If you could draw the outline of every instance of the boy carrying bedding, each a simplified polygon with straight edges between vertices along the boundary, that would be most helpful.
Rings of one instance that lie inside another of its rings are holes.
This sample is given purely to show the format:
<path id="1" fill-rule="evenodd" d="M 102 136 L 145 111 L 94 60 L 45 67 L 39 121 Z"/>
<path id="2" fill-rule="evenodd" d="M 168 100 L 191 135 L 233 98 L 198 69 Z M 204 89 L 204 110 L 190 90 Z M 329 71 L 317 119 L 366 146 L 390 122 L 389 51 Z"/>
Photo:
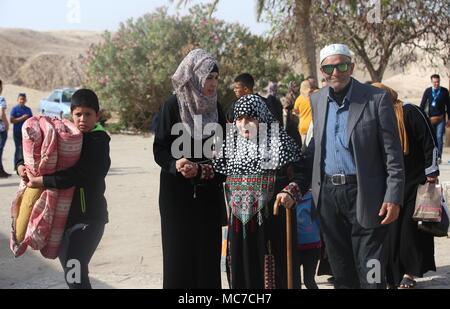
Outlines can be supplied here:
<path id="1" fill-rule="evenodd" d="M 76 165 L 68 169 L 60 171 L 50 175 L 35 177 L 26 171 L 23 160 L 16 163 L 18 173 L 30 188 L 43 188 L 66 189 L 72 187 L 76 187 L 67 221 L 63 240 L 60 249 L 59 258 L 64 270 L 66 283 L 70 289 L 91 289 L 88 273 L 88 265 L 103 235 L 105 225 L 108 221 L 107 203 L 104 194 L 106 188 L 105 179 L 110 167 L 109 144 L 110 138 L 104 129 L 97 122 L 99 118 L 99 103 L 97 95 L 93 91 L 86 89 L 80 89 L 73 94 L 71 101 L 71 112 L 74 123 L 83 134 L 83 140 L 80 160 Z"/>

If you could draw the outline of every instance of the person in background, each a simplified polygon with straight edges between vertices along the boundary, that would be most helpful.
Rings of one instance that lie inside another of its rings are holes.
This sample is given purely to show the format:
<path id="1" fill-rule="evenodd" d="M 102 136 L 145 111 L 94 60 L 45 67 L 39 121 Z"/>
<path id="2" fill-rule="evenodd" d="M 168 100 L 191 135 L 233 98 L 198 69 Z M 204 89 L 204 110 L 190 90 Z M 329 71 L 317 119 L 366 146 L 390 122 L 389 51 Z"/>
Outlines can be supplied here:
<path id="1" fill-rule="evenodd" d="M 255 94 L 254 91 L 255 81 L 252 75 L 248 73 L 243 73 L 234 78 L 233 90 L 235 94 L 237 101 L 243 96 L 251 94 Z M 235 102 L 231 103 L 226 114 L 227 122 L 229 123 L 233 123 L 234 115 L 234 110 Z M 261 96 L 260 96 L 264 103 L 267 100 Z M 260 95 L 256 93 L 256 95 Z"/>
<path id="2" fill-rule="evenodd" d="M 284 101 L 283 105 L 291 109 L 292 110 L 294 106 L 296 100 L 299 95 L 299 86 L 297 82 L 295 81 L 290 81 L 288 84 L 287 94 L 285 96 L 283 101 Z"/>
<path id="3" fill-rule="evenodd" d="M 3 84 L 1 79 L 0 82 L 0 178 L 7 178 L 11 176 L 11 174 L 7 173 L 4 169 L 2 161 L 2 157 L 8 134 L 9 126 L 9 124 L 6 113 L 7 105 L 5 98 L 1 96 L 3 89 Z"/>
<path id="4" fill-rule="evenodd" d="M 295 103 L 294 109 L 294 113 L 299 117 L 299 125 L 298 130 L 300 134 L 303 143 L 305 142 L 306 136 L 312 120 L 312 113 L 310 101 L 310 97 L 313 92 L 309 80 L 305 80 L 301 83 L 300 90 L 300 95 L 297 99 Z"/>
<path id="5" fill-rule="evenodd" d="M 26 120 L 33 116 L 30 108 L 26 106 L 27 98 L 26 93 L 19 93 L 17 101 L 17 105 L 12 108 L 10 115 L 10 120 L 13 125 L 13 136 L 15 145 L 14 164 L 14 168 L 16 171 L 16 162 L 17 162 L 23 159 L 22 134 L 22 126 Z"/>
<path id="6" fill-rule="evenodd" d="M 275 118 L 280 124 L 283 124 L 283 116 L 282 105 L 279 99 L 278 98 L 278 82 L 272 81 L 270 81 L 268 87 L 268 96 L 266 102 L 267 106 L 269 110 Z"/>
<path id="7" fill-rule="evenodd" d="M 450 125 L 450 98 L 448 89 L 444 87 L 440 86 L 440 76 L 437 74 L 432 74 L 431 79 L 432 87 L 426 89 L 423 95 L 420 106 L 425 112 L 425 113 L 429 118 L 435 132 L 438 146 L 439 163 L 441 163 L 444 142 L 443 141 L 445 133 L 445 127 Z M 446 122 L 446 115 L 448 119 Z"/>
<path id="8" fill-rule="evenodd" d="M 302 146 L 302 141 L 298 129 L 299 122 L 299 118 L 293 112 L 294 105 L 297 98 L 299 94 L 299 89 L 298 85 L 295 81 L 291 81 L 288 85 L 288 92 L 285 97 L 282 104 L 283 108 L 283 127 L 289 135 L 295 140 L 296 144 L 300 147 Z"/>
<path id="9" fill-rule="evenodd" d="M 310 84 L 310 86 L 313 91 L 314 93 L 314 91 L 319 89 L 316 78 L 313 76 L 307 76 L 305 80 L 307 80 Z"/>

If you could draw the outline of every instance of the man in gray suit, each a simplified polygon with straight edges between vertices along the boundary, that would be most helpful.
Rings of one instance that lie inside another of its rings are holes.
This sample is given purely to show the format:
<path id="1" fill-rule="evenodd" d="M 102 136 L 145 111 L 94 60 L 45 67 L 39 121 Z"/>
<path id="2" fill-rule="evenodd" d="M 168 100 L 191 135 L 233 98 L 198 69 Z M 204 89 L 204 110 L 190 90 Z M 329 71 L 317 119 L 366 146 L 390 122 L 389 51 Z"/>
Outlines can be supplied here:
<path id="1" fill-rule="evenodd" d="M 323 88 L 311 97 L 314 131 L 314 157 L 312 181 L 312 194 L 319 211 L 324 238 L 333 274 L 336 279 L 336 288 L 385 288 L 385 242 L 388 231 L 387 225 L 397 219 L 403 199 L 404 185 L 404 176 L 403 155 L 392 100 L 386 92 L 371 86 L 362 84 L 351 77 L 354 69 L 350 52 L 347 46 L 342 44 L 331 44 L 321 51 L 321 71 L 329 86 Z"/>

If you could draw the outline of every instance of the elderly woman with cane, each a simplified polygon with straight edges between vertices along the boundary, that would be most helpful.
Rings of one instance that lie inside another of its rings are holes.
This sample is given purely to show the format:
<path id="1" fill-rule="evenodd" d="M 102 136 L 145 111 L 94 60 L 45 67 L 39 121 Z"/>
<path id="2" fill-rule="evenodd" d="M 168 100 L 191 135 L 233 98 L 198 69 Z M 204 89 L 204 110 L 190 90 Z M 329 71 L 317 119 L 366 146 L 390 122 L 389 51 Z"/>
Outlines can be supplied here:
<path id="1" fill-rule="evenodd" d="M 235 106 L 233 128 L 227 132 L 226 142 L 219 155 L 213 162 L 215 172 L 226 175 L 225 192 L 229 209 L 227 261 L 227 273 L 231 289 L 268 289 L 298 286 L 298 267 L 291 267 L 295 273 L 288 274 L 287 268 L 288 260 L 292 262 L 292 250 L 286 254 L 289 247 L 286 243 L 286 225 L 295 226 L 295 216 L 285 216 L 282 211 L 279 216 L 274 216 L 274 204 L 281 204 L 287 208 L 293 207 L 298 199 L 309 187 L 309 165 L 300 157 L 300 149 L 281 127 L 258 96 L 248 95 L 239 99 Z M 295 235 L 290 234 L 288 239 L 290 244 L 295 244 Z M 292 283 L 288 285 L 290 275 Z"/>

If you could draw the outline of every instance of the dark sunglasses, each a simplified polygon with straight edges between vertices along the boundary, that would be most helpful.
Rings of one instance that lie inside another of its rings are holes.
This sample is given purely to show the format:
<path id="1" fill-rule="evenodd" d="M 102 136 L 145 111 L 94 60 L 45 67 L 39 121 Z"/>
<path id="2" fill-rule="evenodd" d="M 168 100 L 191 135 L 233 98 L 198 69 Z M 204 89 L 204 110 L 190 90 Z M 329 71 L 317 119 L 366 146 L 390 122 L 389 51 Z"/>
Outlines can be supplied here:
<path id="1" fill-rule="evenodd" d="M 324 65 L 321 67 L 323 71 L 324 72 L 329 75 L 331 75 L 334 71 L 334 69 L 337 69 L 338 72 L 343 73 L 348 71 L 351 63 L 340 63 L 338 64 L 332 64 Z"/>

